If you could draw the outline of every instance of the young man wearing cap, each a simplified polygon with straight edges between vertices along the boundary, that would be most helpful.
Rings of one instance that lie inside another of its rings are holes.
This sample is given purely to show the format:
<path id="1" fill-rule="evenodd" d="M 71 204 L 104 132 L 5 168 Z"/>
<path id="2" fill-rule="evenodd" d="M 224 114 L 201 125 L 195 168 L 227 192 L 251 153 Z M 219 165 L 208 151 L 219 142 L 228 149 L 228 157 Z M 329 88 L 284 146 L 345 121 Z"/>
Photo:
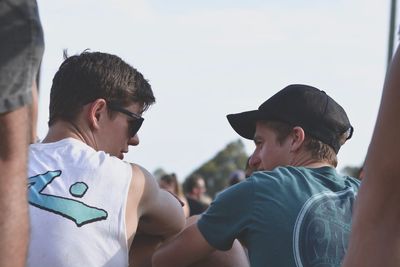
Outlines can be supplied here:
<path id="1" fill-rule="evenodd" d="M 183 228 L 185 221 L 181 205 L 173 195 L 159 188 L 155 179 L 143 167 L 123 161 L 124 153 L 128 152 L 129 146 L 138 145 L 139 141 L 137 133 L 144 120 L 141 115 L 155 100 L 151 87 L 142 74 L 115 55 L 97 52 L 85 52 L 79 55 L 71 56 L 64 61 L 55 75 L 50 95 L 50 107 L 49 130 L 43 142 L 31 145 L 29 149 L 28 186 L 28 196 L 30 207 L 31 235 L 27 266 L 128 266 L 129 249 L 136 234 L 151 237 L 154 242 L 162 241 L 177 233 Z M 133 252 L 133 257 L 144 257 Z"/>
<path id="2" fill-rule="evenodd" d="M 256 146 L 250 164 L 259 168 L 248 179 L 220 193 L 198 222 L 184 230 L 174 241 L 163 246 L 153 255 L 153 267 L 186 266 L 208 255 L 215 250 L 226 250 L 230 248 L 235 239 L 239 239 L 248 249 L 251 267 L 280 266 L 339 266 L 346 251 L 351 222 L 352 207 L 359 187 L 359 180 L 339 175 L 335 169 L 337 162 L 336 154 L 343 143 L 351 137 L 353 129 L 343 108 L 324 92 L 310 86 L 297 84 L 287 86 L 262 104 L 257 110 L 228 115 L 228 120 L 236 132 L 243 137 L 254 140 Z"/>

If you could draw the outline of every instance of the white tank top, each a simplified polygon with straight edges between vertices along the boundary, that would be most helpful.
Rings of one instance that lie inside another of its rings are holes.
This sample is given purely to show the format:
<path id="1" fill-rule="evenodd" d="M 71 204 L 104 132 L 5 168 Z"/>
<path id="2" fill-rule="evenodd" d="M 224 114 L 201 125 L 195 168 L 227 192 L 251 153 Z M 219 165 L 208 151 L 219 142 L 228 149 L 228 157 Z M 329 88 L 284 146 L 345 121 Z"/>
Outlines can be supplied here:
<path id="1" fill-rule="evenodd" d="M 28 191 L 30 219 L 30 241 L 27 266 L 36 267 L 90 267 L 107 266 L 111 267 L 128 266 L 128 248 L 125 221 L 125 214 L 128 191 L 132 175 L 132 170 L 130 164 L 103 152 L 99 152 L 80 141 L 72 138 L 68 138 L 54 143 L 36 144 L 31 145 L 29 150 L 28 185 Z"/>

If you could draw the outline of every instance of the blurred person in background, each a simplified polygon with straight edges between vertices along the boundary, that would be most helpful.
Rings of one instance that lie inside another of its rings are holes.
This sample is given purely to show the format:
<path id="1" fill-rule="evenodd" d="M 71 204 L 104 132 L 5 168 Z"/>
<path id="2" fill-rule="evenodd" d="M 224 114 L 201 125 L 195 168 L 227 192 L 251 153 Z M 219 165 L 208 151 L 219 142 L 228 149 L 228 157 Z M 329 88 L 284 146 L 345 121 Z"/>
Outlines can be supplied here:
<path id="1" fill-rule="evenodd" d="M 245 180 L 246 176 L 244 171 L 240 170 L 235 170 L 237 171 L 232 172 L 229 178 L 228 183 L 228 187 L 236 184 L 240 182 Z"/>
<path id="2" fill-rule="evenodd" d="M 205 181 L 201 175 L 194 174 L 187 178 L 184 183 L 184 189 L 185 193 L 189 206 L 190 212 L 190 216 L 201 214 L 203 212 L 207 209 L 208 205 L 204 200 L 205 199 L 206 187 Z"/>

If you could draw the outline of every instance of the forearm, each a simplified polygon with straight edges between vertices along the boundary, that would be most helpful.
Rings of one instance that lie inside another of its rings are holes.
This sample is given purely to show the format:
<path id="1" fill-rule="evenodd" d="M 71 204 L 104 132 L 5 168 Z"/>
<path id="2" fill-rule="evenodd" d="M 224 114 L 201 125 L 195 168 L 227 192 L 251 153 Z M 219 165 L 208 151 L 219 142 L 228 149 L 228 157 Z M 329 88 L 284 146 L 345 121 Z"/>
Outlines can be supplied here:
<path id="1" fill-rule="evenodd" d="M 397 140 L 400 127 L 399 115 L 400 111 L 400 52 L 398 49 L 385 82 L 380 109 L 372 140 L 367 155 L 365 166 L 365 177 L 358 195 L 357 203 L 354 215 L 352 230 L 348 251 L 343 267 L 356 267 L 381 266 L 392 267 L 400 265 L 400 169 L 398 157 L 400 149 L 400 144 Z"/>
<path id="2" fill-rule="evenodd" d="M 0 234 L 1 238 L 0 249 L 0 266 L 7 266 L 11 263 L 15 266 L 25 266 L 25 260 L 27 251 L 28 237 L 28 215 L 27 192 L 27 171 L 26 173 L 27 159 L 28 131 L 27 107 L 24 107 L 6 114 L 0 114 L 0 207 L 2 219 L 0 221 Z"/>
<path id="3" fill-rule="evenodd" d="M 170 241 L 163 244 L 160 247 L 154 254 L 152 259 L 153 267 L 179 267 L 190 266 L 195 263 L 208 257 L 215 249 L 210 246 L 198 230 L 196 222 L 197 218 L 192 217 L 187 220 L 187 226 L 184 231 L 178 234 L 176 238 L 171 239 Z"/>
<path id="4" fill-rule="evenodd" d="M 162 241 L 160 237 L 153 236 L 140 234 L 136 234 L 131 246 L 129 256 L 129 263 L 131 267 L 151 267 L 151 259 L 153 254 L 157 248 L 161 245 Z"/>

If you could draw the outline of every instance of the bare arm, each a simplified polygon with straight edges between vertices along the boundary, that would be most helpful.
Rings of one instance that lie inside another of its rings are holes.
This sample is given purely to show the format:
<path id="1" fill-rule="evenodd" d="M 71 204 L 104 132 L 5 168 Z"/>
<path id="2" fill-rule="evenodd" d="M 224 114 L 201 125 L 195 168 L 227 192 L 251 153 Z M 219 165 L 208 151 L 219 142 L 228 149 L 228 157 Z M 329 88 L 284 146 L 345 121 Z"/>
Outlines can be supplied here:
<path id="1" fill-rule="evenodd" d="M 38 90 L 36 82 L 36 80 L 34 80 L 32 84 L 32 103 L 29 107 L 30 114 L 31 120 L 30 125 L 31 131 L 30 142 L 31 144 L 36 142 L 37 140 L 37 131 L 38 111 Z"/>
<path id="2" fill-rule="evenodd" d="M 227 251 L 219 251 L 210 246 L 199 231 L 197 226 L 197 222 L 200 216 L 192 216 L 187 219 L 186 228 L 178 237 L 170 242 L 163 245 L 153 256 L 153 267 L 162 266 L 169 267 L 167 266 L 207 267 L 213 266 L 218 267 L 250 267 L 246 252 L 238 240 L 235 240 L 231 249 Z"/>
<path id="3" fill-rule="evenodd" d="M 165 240 L 175 235 L 183 229 L 185 221 L 182 207 L 179 201 L 171 194 L 164 190 L 160 189 L 154 177 L 143 168 L 137 165 L 132 165 L 133 176 L 128 197 L 127 216 L 127 229 L 130 240 L 134 239 L 130 248 L 130 253 L 129 258 L 130 266 L 140 267 L 151 266 L 151 257 L 155 249 Z"/>
<path id="4" fill-rule="evenodd" d="M 129 267 L 151 267 L 151 258 L 153 254 L 156 249 L 161 243 L 161 239 L 156 236 L 145 235 L 141 234 L 136 234 L 132 243 L 129 254 Z"/>
<path id="5" fill-rule="evenodd" d="M 29 123 L 27 105 L 11 112 L 0 114 L 0 209 L 2 216 L 0 223 L 0 234 L 1 238 L 0 247 L 0 266 L 25 266 L 25 261 L 27 252 L 28 236 L 28 215 L 27 192 L 27 173 L 26 169 L 27 163 L 27 151 L 29 135 L 29 130 L 27 126 Z"/>
<path id="6" fill-rule="evenodd" d="M 357 204 L 353 218 L 353 225 L 348 252 L 343 266 L 347 267 L 390 266 L 400 266 L 400 237 L 399 233 L 400 229 L 400 166 L 399 162 L 400 142 L 398 141 L 400 129 L 400 53 L 398 49 L 386 78 L 377 121 L 367 155 L 365 166 L 365 177 L 359 193 Z"/>
<path id="7" fill-rule="evenodd" d="M 139 222 L 139 229 L 142 234 L 149 234 L 162 237 L 163 239 L 167 239 L 181 231 L 185 224 L 185 220 L 182 207 L 179 201 L 173 195 L 166 191 L 159 188 L 158 184 L 155 179 L 147 170 L 140 168 L 144 176 L 144 188 L 142 197 L 139 204 L 138 211 L 140 215 Z"/>
<path id="8" fill-rule="evenodd" d="M 209 245 L 200 232 L 198 228 L 196 223 L 192 223 L 189 219 L 188 226 L 183 232 L 179 234 L 177 238 L 167 243 L 162 246 L 154 253 L 152 262 L 154 267 L 183 267 L 188 266 L 201 260 L 209 256 L 215 249 Z"/>

